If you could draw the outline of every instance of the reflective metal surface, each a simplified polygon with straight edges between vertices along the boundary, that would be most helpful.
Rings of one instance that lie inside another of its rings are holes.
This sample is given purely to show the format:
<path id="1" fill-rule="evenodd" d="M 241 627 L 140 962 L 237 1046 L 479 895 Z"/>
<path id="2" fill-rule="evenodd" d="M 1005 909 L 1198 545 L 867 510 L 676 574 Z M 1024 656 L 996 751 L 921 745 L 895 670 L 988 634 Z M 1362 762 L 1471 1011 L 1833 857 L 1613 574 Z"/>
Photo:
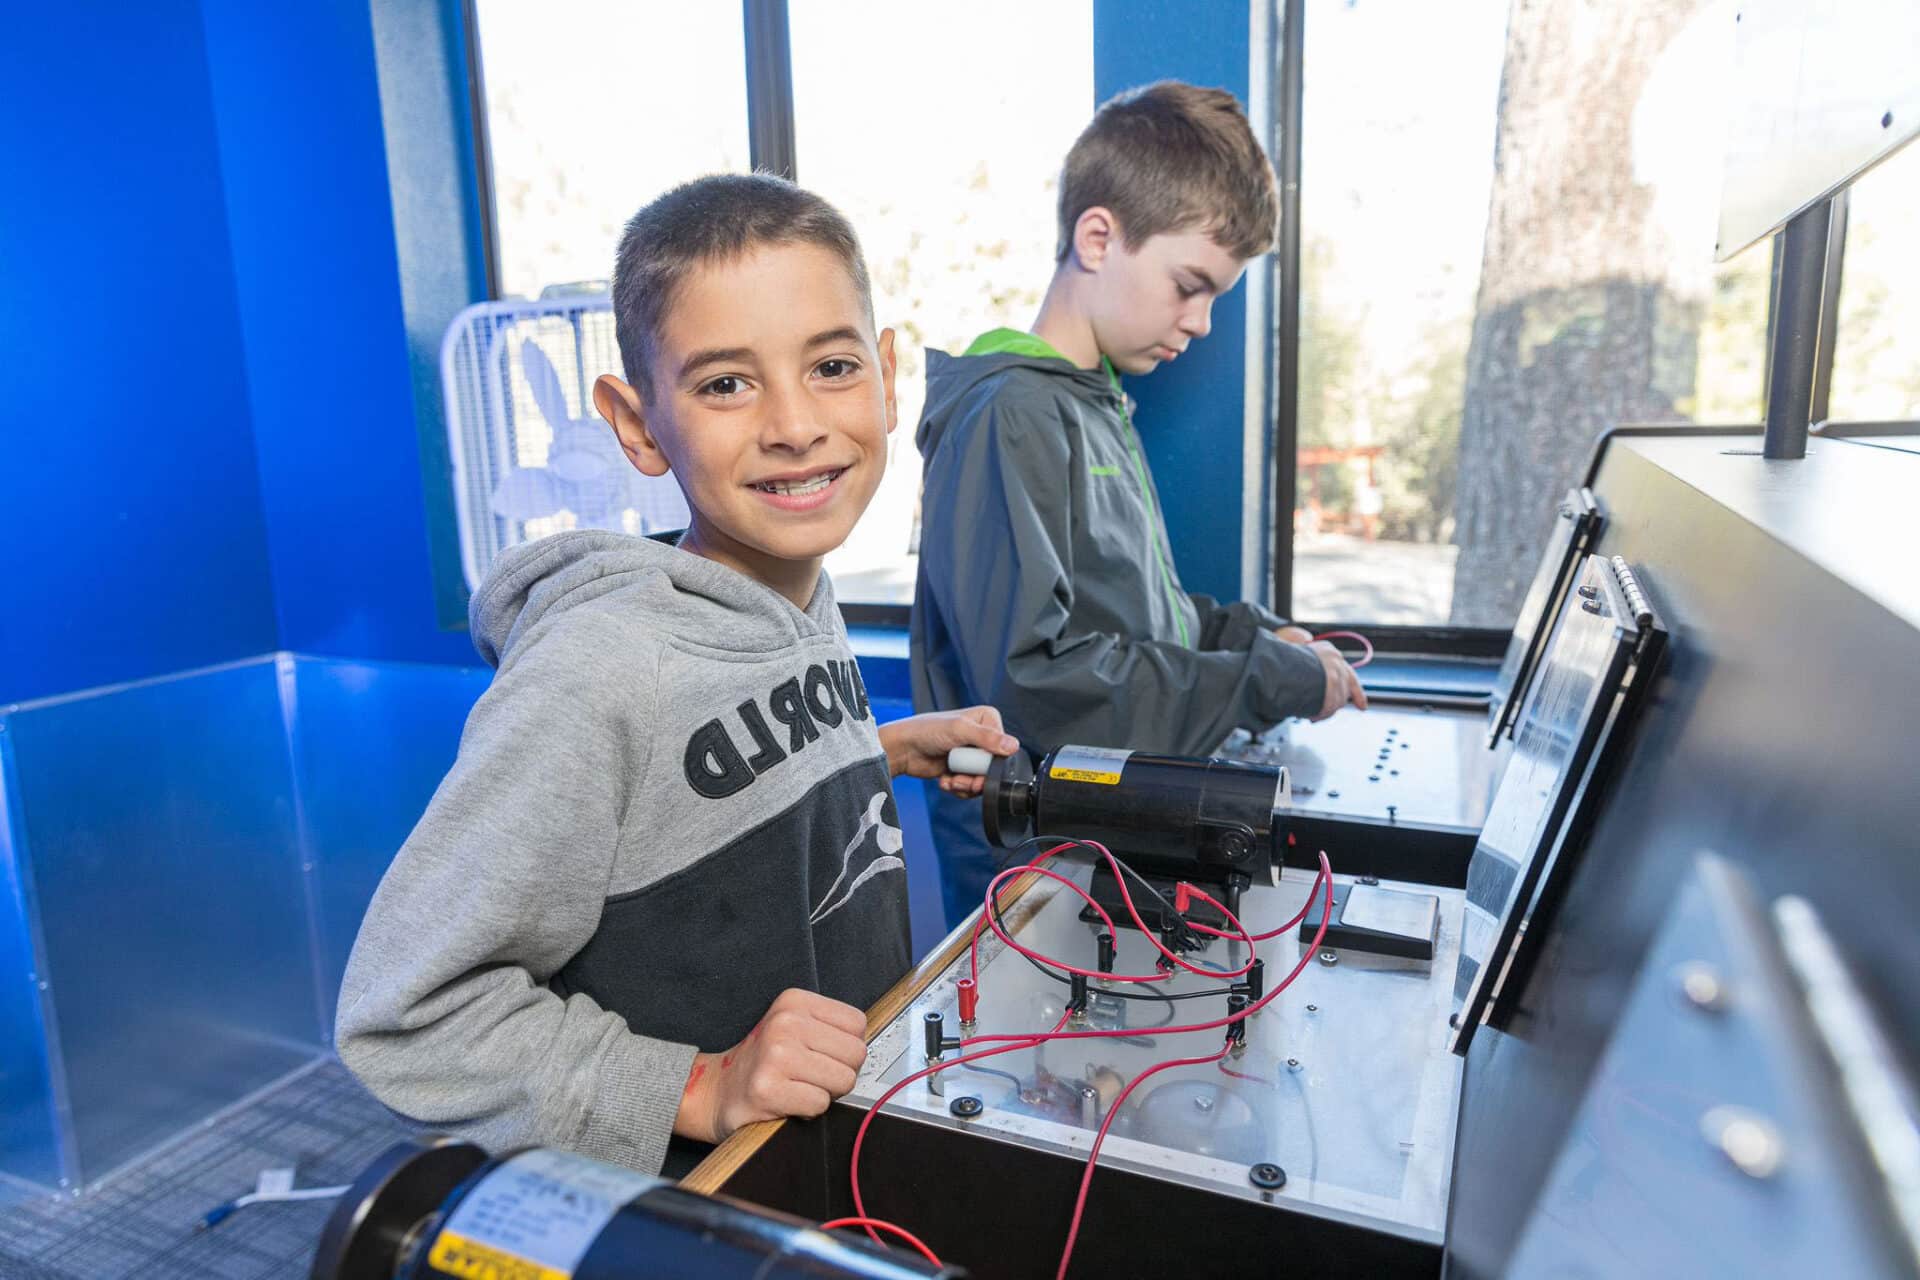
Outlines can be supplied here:
<path id="1" fill-rule="evenodd" d="M 1322 722 L 1285 721 L 1253 739 L 1241 734 L 1229 738 L 1218 754 L 1228 758 L 1289 768 L 1295 812 L 1306 816 L 1393 822 L 1408 826 L 1477 830 L 1483 823 L 1499 757 L 1488 749 L 1486 714 L 1478 710 L 1383 707 L 1363 712 L 1345 710 Z"/>
<path id="2" fill-rule="evenodd" d="M 1787 970 L 1777 938 L 1747 882 L 1727 862 L 1708 856 L 1689 875 L 1645 959 L 1625 1009 L 1518 1243 L 1508 1277 L 1697 1276 L 1909 1276 L 1914 1260 L 1891 1225 L 1863 1135 L 1843 1109 L 1832 1070 Z"/>
<path id="3" fill-rule="evenodd" d="M 1438 1242 L 1445 1213 L 1459 1083 L 1459 1061 L 1447 1051 L 1446 1019 L 1459 940 L 1460 896 L 1457 891 L 1392 886 L 1440 896 L 1440 939 L 1432 966 L 1341 952 L 1328 964 L 1312 958 L 1295 983 L 1249 1021 L 1245 1052 L 1220 1064 L 1172 1069 L 1154 1076 L 1128 1099 L 1101 1152 L 1100 1164 L 1371 1227 L 1403 1237 Z M 1127 1037 L 1055 1042 L 948 1071 L 938 1095 L 923 1081 L 910 1085 L 888 1104 L 888 1112 L 1083 1159 L 1110 1100 L 1144 1068 L 1170 1058 L 1205 1055 L 1220 1047 L 1221 1031 L 1155 1035 L 1156 1026 L 1214 1021 L 1226 1013 L 1225 985 L 1182 973 L 1166 984 L 1170 991 L 1218 990 L 1218 996 L 1173 1003 L 1094 996 L 1087 1025 L 1127 1029 Z M 982 945 L 978 1035 L 1044 1031 L 1059 1019 L 1068 990 L 988 935 Z M 955 979 L 968 974 L 964 955 L 874 1041 L 850 1103 L 869 1107 L 887 1087 L 924 1066 L 921 1030 L 925 1012 L 943 1011 L 948 1035 L 959 1035 Z M 1045 954 L 1092 968 L 1095 928 L 1079 920 L 1080 897 L 1044 881 L 1018 902 L 1009 920 L 1019 941 Z M 1289 869 L 1278 888 L 1259 882 L 1243 898 L 1244 920 L 1254 932 L 1275 928 L 1298 910 L 1315 876 Z M 1290 933 L 1260 946 L 1269 990 L 1300 960 L 1304 946 Z M 1117 972 L 1150 972 L 1155 954 L 1138 930 L 1124 929 L 1118 939 Z M 1275 1192 L 1254 1185 L 1250 1166 L 1266 1161 L 1282 1166 L 1286 1184 Z M 1240 946 L 1217 940 L 1198 956 L 1214 965 L 1238 967 Z M 948 1107 L 962 1095 L 979 1096 L 985 1107 L 976 1119 L 957 1119 Z M 1088 868 L 1073 871 L 1084 887 Z"/>

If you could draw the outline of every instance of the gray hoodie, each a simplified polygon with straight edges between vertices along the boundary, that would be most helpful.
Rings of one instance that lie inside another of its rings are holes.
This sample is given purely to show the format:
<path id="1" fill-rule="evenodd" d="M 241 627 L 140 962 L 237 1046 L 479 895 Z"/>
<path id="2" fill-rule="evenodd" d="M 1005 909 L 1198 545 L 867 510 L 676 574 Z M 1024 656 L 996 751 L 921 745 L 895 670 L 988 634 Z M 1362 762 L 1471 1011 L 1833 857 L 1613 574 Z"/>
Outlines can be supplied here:
<path id="1" fill-rule="evenodd" d="M 570 532 L 503 554 L 470 606 L 475 645 L 498 674 L 467 720 L 456 762 L 378 888 L 344 974 L 336 1033 L 339 1055 L 376 1096 L 399 1113 L 498 1149 L 545 1143 L 650 1171 L 659 1169 L 695 1051 L 721 1051 L 745 1037 L 781 990 L 802 986 L 865 1009 L 905 971 L 910 961 L 900 824 L 869 704 L 825 574 L 806 611 L 738 572 L 662 543 L 601 532 Z"/>
<path id="2" fill-rule="evenodd" d="M 1324 672 L 1315 656 L 1270 634 L 1282 620 L 1252 603 L 1220 604 L 1181 588 L 1155 491 L 1116 380 L 1103 370 L 1082 370 L 1032 336 L 1001 329 L 985 336 L 960 358 L 929 351 L 926 402 L 917 437 L 924 465 L 920 558 L 911 634 L 914 703 L 922 712 L 991 702 L 1026 748 L 1037 751 L 1068 743 L 1205 755 L 1236 727 L 1258 728 L 1318 709 L 1324 694 Z M 943 861 L 987 857 L 976 809 L 929 790 Z"/>

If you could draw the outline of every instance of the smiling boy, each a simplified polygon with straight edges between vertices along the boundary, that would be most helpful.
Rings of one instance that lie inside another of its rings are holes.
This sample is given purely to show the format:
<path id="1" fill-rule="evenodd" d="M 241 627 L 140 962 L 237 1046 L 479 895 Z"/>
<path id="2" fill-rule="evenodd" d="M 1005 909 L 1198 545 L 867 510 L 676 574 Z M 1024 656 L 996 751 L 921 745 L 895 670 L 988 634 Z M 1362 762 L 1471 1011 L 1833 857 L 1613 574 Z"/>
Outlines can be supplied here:
<path id="1" fill-rule="evenodd" d="M 1353 671 L 1335 651 L 1252 603 L 1220 604 L 1181 588 L 1162 514 L 1119 376 L 1148 374 L 1209 332 L 1212 306 L 1272 244 L 1278 215 L 1274 175 L 1236 101 L 1224 91 L 1165 81 L 1120 95 L 1102 107 L 1068 153 L 1059 186 L 1057 264 L 1031 333 L 1002 328 L 981 336 L 960 358 L 929 351 L 926 402 L 917 439 L 924 461 L 923 526 L 911 640 L 914 702 L 923 711 L 991 702 L 1022 741 L 1039 750 L 1068 743 L 1195 754 L 1208 752 L 1234 727 L 1262 728 L 1292 715 L 1323 717 L 1366 698 Z M 929 798 L 950 922 L 979 905 L 993 865 L 976 806 L 938 795 Z"/>
<path id="2" fill-rule="evenodd" d="M 553 1144 L 650 1171 L 661 1167 L 671 1134 L 712 1143 L 749 1121 L 818 1113 L 853 1084 L 864 1054 L 864 1010 L 908 969 L 906 879 L 890 774 L 930 777 L 963 794 L 980 783 L 944 774 L 947 750 L 968 744 L 1006 755 L 1015 747 L 990 708 L 876 724 L 821 559 L 844 540 L 878 487 L 895 418 L 893 333 L 875 331 L 864 262 L 850 226 L 824 201 L 776 178 L 707 177 L 661 196 L 628 223 L 615 267 L 614 307 L 625 378 L 601 377 L 593 397 L 634 467 L 678 479 L 693 516 L 677 544 L 599 532 L 563 533 L 504 552 L 470 604 L 474 643 L 498 673 L 467 722 L 457 760 L 373 897 L 344 977 L 337 1026 L 339 1055 L 379 1099 L 404 1115 L 497 1148 Z"/>

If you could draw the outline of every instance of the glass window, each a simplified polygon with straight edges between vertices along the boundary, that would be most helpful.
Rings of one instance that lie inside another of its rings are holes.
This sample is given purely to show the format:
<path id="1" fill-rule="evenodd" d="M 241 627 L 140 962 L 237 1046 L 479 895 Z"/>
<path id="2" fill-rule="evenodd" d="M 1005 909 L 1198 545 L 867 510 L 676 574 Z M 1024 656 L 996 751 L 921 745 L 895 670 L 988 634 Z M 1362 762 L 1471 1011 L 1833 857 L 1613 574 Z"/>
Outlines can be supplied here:
<path id="1" fill-rule="evenodd" d="M 1307 0 L 1303 51 L 1301 336 L 1292 613 L 1310 620 L 1510 628 L 1561 493 L 1576 480 L 1597 434 L 1622 422 L 1758 420 L 1770 265 L 1765 245 L 1713 269 L 1725 87 L 1731 68 L 1730 10 L 1694 0 L 1635 0 L 1615 5 L 1513 5 L 1497 0 L 1438 6 L 1407 0 Z"/>
<path id="2" fill-rule="evenodd" d="M 1038 4 L 993 0 L 960 8 L 851 0 L 845 3 L 795 3 L 790 11 L 798 179 L 846 212 L 861 238 L 873 278 L 877 322 L 896 329 L 900 417 L 881 490 L 846 545 L 827 560 L 840 600 L 907 604 L 914 585 L 920 462 L 913 440 L 924 392 L 924 353 L 929 347 L 958 352 L 987 328 L 1030 326 L 1052 271 L 1058 166 L 1094 108 L 1091 0 Z"/>
<path id="3" fill-rule="evenodd" d="M 674 185 L 705 173 L 747 170 L 749 161 L 742 12 L 739 4 L 638 5 L 629 0 L 573 0 L 563 5 L 517 0 L 477 0 L 498 233 L 497 257 L 503 294 L 536 297 L 548 286 L 610 279 L 619 233 L 637 208 Z"/>
<path id="4" fill-rule="evenodd" d="M 1915 210 L 1920 208 L 1920 145 L 1910 145 L 1858 180 L 1851 188 L 1828 417 L 1836 421 L 1886 421 L 1920 419 L 1920 345 L 1913 337 L 1920 329 L 1920 243 L 1911 230 Z"/>

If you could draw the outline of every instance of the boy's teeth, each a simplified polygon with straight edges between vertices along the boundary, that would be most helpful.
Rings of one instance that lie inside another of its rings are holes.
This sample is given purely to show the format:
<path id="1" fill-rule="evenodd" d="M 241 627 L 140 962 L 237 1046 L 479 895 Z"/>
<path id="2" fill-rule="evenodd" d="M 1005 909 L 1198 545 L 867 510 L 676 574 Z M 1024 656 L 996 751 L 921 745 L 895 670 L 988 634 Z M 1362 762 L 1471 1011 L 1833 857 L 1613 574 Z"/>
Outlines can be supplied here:
<path id="1" fill-rule="evenodd" d="M 807 480 L 795 482 L 775 481 L 763 482 L 757 486 L 763 490 L 788 496 L 803 496 L 819 492 L 828 486 L 841 472 L 832 470 Z"/>

